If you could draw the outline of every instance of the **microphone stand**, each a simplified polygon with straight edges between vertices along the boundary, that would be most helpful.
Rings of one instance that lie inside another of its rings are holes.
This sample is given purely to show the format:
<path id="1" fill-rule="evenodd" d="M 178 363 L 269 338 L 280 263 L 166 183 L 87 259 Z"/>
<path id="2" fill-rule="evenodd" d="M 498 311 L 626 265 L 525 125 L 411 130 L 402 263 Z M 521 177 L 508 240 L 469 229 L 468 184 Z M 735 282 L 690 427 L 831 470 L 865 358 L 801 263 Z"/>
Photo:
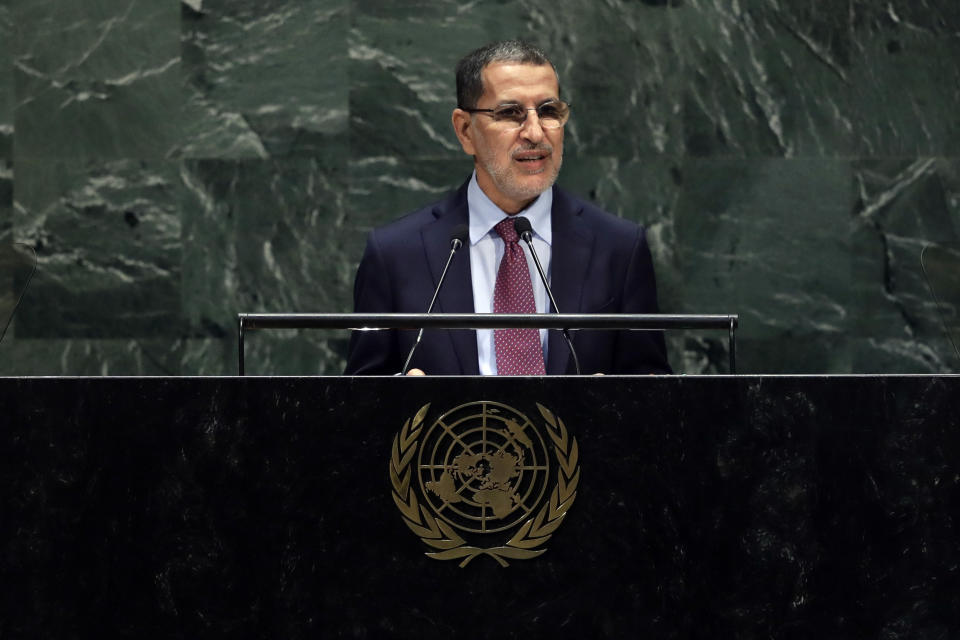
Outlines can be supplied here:
<path id="1" fill-rule="evenodd" d="M 526 243 L 534 260 L 536 268 L 548 294 L 551 303 L 556 313 L 560 312 L 537 254 L 532 244 L 532 233 L 529 229 L 530 222 L 522 217 L 526 227 L 519 235 Z M 582 375 L 579 361 L 567 328 L 562 328 L 561 332 L 567 344 L 574 362 L 577 375 Z M 515 227 L 523 225 L 518 218 L 515 222 Z"/>
<path id="2" fill-rule="evenodd" d="M 428 308 L 427 315 L 432 311 L 450 265 L 456 252 L 463 244 L 463 240 L 457 235 L 461 230 L 457 229 L 455 235 L 451 240 L 451 249 Z M 408 369 L 414 354 L 421 341 L 425 329 L 421 326 L 415 341 L 410 350 L 399 375 L 406 375 Z"/>

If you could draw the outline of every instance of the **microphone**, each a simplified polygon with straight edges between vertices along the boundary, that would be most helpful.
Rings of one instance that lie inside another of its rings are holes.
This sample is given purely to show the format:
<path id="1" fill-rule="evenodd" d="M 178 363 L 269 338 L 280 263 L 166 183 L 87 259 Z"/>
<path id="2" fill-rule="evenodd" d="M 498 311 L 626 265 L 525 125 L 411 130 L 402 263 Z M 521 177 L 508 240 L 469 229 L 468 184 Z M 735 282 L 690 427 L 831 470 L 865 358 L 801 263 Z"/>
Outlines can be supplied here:
<path id="1" fill-rule="evenodd" d="M 431 313 L 448 270 L 456 251 L 461 248 L 469 237 L 469 229 L 467 224 L 459 224 L 453 228 L 450 238 L 450 252 L 427 310 L 427 314 Z M 400 375 L 406 374 L 415 351 L 421 341 L 424 331 L 423 327 L 421 327 L 402 368 Z"/>
<path id="2" fill-rule="evenodd" d="M 548 295 L 555 313 L 560 313 L 560 312 L 547 279 L 532 242 L 533 237 L 532 226 L 528 219 L 522 216 L 517 216 L 514 220 L 514 228 L 519 237 L 526 243 L 534 260 L 538 273 Z M 565 339 L 574 362 L 577 375 L 581 375 L 581 371 L 579 361 L 567 328 L 561 330 L 562 334 Z"/>

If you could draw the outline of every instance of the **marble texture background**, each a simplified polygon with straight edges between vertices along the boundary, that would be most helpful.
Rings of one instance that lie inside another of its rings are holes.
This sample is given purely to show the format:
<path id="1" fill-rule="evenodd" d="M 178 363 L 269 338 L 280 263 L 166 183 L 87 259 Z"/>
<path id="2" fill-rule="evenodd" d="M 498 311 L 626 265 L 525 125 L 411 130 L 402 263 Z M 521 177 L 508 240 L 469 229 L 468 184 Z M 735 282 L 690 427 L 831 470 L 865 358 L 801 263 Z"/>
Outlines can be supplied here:
<path id="1" fill-rule="evenodd" d="M 463 53 L 492 39 L 520 36 L 551 52 L 574 110 L 560 184 L 650 228 L 664 312 L 741 314 L 737 359 L 741 373 L 957 372 L 960 366 L 920 267 L 923 247 L 960 243 L 960 5 L 954 0 L 575 0 L 442 1 L 406 0 L 0 0 L 0 321 L 5 323 L 38 258 L 35 272 L 0 349 L 0 375 L 222 375 L 236 372 L 236 313 L 246 311 L 350 311 L 353 273 L 369 229 L 439 197 L 465 179 L 471 169 L 449 126 L 454 97 L 452 67 Z M 313 332 L 261 332 L 248 339 L 247 370 L 262 374 L 338 373 L 348 336 Z M 727 364 L 724 334 L 669 334 L 671 362 L 680 373 L 724 372 Z"/>

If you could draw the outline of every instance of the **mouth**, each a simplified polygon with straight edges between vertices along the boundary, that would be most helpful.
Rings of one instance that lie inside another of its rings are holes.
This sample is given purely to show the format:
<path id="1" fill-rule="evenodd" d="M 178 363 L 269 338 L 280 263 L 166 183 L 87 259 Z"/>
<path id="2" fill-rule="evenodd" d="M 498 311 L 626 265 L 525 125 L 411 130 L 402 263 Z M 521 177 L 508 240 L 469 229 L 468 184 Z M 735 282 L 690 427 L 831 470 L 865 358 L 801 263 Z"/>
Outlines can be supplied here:
<path id="1" fill-rule="evenodd" d="M 547 159 L 550 155 L 549 151 L 539 150 L 533 151 L 523 151 L 514 155 L 514 159 L 520 163 L 531 164 L 541 162 Z"/>
<path id="2" fill-rule="evenodd" d="M 552 154 L 552 148 L 534 148 L 532 149 L 521 149 L 513 154 L 513 159 L 517 162 L 518 166 L 524 173 L 533 174 L 539 174 L 546 170 L 548 162 Z"/>

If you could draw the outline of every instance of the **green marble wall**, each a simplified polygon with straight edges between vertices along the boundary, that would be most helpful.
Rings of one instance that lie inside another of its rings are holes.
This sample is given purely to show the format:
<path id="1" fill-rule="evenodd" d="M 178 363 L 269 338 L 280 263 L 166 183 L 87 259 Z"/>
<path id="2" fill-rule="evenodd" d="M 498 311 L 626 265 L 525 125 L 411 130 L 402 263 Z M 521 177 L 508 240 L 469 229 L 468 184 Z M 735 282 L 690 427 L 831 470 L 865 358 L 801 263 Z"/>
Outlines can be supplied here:
<path id="1" fill-rule="evenodd" d="M 926 287 L 918 258 L 925 244 L 960 242 L 960 5 L 954 0 L 607 0 L 458 2 L 409 0 L 0 0 L 0 320 L 5 320 L 38 254 L 38 267 L 0 350 L 0 374 L 210 375 L 235 373 L 237 311 L 349 311 L 354 270 L 368 229 L 438 197 L 465 179 L 471 167 L 450 130 L 453 64 L 465 51 L 493 39 L 521 36 L 551 51 L 576 114 L 568 128 L 562 185 L 650 228 L 664 312 L 740 313 L 740 371 L 753 373 L 960 372 Z M 262 332 L 248 341 L 248 368 L 256 373 L 335 373 L 342 367 L 345 334 Z M 670 334 L 671 359 L 678 372 L 725 371 L 724 334 Z"/>

